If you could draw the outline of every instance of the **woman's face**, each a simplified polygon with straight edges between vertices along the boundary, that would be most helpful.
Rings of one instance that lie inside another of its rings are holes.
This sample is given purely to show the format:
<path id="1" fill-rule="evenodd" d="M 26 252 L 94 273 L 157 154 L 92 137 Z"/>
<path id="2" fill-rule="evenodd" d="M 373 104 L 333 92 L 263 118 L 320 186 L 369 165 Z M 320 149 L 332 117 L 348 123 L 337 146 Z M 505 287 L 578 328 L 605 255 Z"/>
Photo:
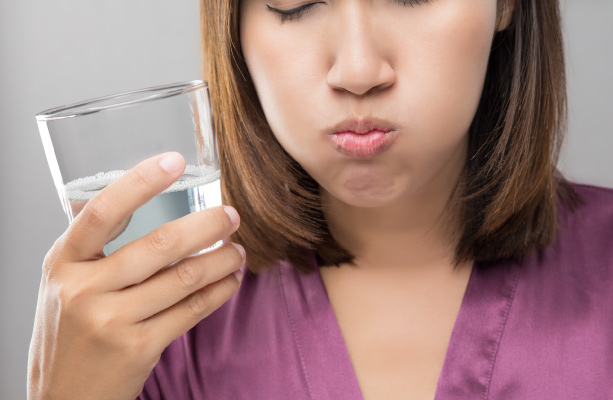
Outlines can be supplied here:
<path id="1" fill-rule="evenodd" d="M 481 95 L 491 44 L 496 28 L 497 0 L 450 0 L 408 1 L 403 5 L 403 0 L 241 0 L 241 43 L 244 56 L 266 117 L 277 139 L 284 148 L 320 185 L 323 190 L 344 203 L 359 207 L 382 207 L 424 193 L 434 193 L 455 183 L 466 159 L 468 131 Z M 309 3 L 300 17 L 284 18 L 268 7 L 284 11 L 294 9 Z M 374 125 L 360 124 L 360 119 L 377 119 Z M 358 124 L 341 127 L 338 123 L 354 120 Z M 348 132 L 369 131 L 365 136 Z"/>

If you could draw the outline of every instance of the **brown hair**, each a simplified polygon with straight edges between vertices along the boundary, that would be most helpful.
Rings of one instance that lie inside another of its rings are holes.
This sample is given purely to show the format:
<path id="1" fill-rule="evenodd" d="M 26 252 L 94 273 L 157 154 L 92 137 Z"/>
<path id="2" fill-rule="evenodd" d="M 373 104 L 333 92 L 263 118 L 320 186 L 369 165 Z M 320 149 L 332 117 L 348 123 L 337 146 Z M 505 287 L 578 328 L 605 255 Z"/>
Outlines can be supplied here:
<path id="1" fill-rule="evenodd" d="M 513 21 L 509 27 L 494 37 L 484 88 L 479 106 L 469 132 L 468 162 L 448 204 L 463 221 L 455 254 L 455 263 L 472 260 L 482 264 L 508 258 L 520 259 L 534 250 L 544 249 L 556 239 L 558 196 L 572 208 L 580 199 L 555 167 L 566 127 L 566 87 L 563 46 L 558 0 L 516 0 Z M 241 228 L 230 238 L 244 246 L 248 255 L 248 268 L 254 272 L 266 270 L 281 260 L 288 260 L 299 272 L 306 273 L 314 268 L 308 252 L 313 249 L 320 265 L 335 265 L 352 262 L 353 256 L 338 244 L 331 235 L 321 209 L 318 185 L 278 143 L 266 120 L 241 51 L 239 32 L 239 0 L 201 0 L 202 59 L 203 77 L 209 82 L 220 155 L 223 202 L 236 208 L 242 217 Z"/>

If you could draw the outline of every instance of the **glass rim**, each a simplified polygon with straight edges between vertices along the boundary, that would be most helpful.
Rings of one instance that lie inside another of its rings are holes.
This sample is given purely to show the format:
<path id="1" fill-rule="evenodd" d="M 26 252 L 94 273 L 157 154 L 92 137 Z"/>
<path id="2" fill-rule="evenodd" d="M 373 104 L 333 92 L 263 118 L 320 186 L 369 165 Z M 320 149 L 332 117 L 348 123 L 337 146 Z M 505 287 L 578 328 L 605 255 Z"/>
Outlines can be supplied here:
<path id="1" fill-rule="evenodd" d="M 192 80 L 190 81 L 180 82 L 118 93 L 90 99 L 67 105 L 52 108 L 36 114 L 37 121 L 48 121 L 66 118 L 71 118 L 107 110 L 145 102 L 153 100 L 162 99 L 208 87 L 208 82 L 201 80 Z M 96 104 L 109 99 L 131 96 L 141 94 L 145 94 L 133 100 L 121 101 L 112 104 L 95 106 Z M 79 109 L 83 106 L 91 106 L 81 110 Z M 146 93 L 148 92 L 155 92 L 147 96 Z"/>

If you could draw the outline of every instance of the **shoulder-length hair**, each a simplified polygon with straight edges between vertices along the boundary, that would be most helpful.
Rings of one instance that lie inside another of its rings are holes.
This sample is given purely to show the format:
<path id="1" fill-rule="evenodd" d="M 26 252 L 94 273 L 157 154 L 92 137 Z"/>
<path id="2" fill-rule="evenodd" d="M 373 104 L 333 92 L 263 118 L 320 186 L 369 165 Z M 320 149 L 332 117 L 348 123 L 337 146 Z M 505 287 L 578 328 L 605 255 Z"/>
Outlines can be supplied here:
<path id="1" fill-rule="evenodd" d="M 558 0 L 516 0 L 512 23 L 506 30 L 495 33 L 482 97 L 469 132 L 469 147 L 466 166 L 449 203 L 461 220 L 454 260 L 456 265 L 471 260 L 484 264 L 510 258 L 521 259 L 533 251 L 543 249 L 555 241 L 558 226 L 557 211 L 561 200 L 573 208 L 580 199 L 556 167 L 566 125 L 567 109 L 563 41 Z M 245 247 L 251 272 L 265 271 L 281 260 L 289 261 L 300 273 L 307 273 L 315 267 L 308 253 L 313 250 L 320 265 L 338 265 L 352 262 L 353 256 L 333 239 L 322 212 L 318 185 L 277 141 L 266 119 L 242 54 L 239 33 L 239 0 L 201 0 L 202 66 L 204 79 L 208 80 L 213 105 L 220 160 L 223 203 L 234 206 L 241 216 L 241 228 L 230 238 Z"/>

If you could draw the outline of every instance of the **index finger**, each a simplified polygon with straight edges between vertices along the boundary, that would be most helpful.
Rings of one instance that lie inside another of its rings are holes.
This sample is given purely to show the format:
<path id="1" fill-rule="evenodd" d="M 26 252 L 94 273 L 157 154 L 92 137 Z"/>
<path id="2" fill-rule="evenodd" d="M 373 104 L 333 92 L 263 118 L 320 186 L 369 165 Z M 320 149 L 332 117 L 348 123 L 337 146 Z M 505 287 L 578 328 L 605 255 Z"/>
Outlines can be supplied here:
<path id="1" fill-rule="evenodd" d="M 185 161 L 179 153 L 169 152 L 144 160 L 115 181 L 102 190 L 87 203 L 81 212 L 70 225 L 66 233 L 67 257 L 74 262 L 99 257 L 115 226 L 132 214 L 156 195 L 162 192 L 181 176 L 185 168 Z"/>

